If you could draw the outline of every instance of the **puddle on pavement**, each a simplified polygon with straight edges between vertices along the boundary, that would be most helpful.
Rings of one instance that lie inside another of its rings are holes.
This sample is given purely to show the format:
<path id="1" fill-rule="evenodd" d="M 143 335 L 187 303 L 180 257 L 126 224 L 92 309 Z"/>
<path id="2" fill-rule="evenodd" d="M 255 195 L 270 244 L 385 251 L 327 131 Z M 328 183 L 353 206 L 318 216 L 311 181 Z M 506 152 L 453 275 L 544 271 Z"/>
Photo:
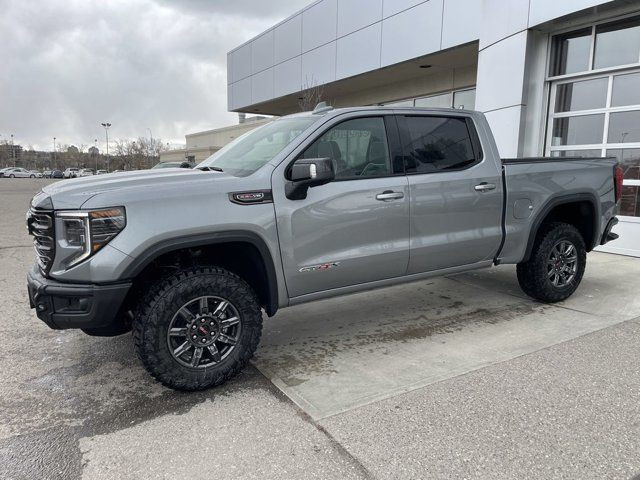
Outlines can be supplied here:
<path id="1" fill-rule="evenodd" d="M 544 306 L 532 303 L 528 303 L 494 308 L 479 308 L 450 315 L 433 318 L 424 315 L 395 322 L 386 319 L 372 320 L 370 325 L 358 325 L 363 328 L 354 330 L 348 325 L 337 325 L 334 331 L 327 331 L 319 336 L 308 336 L 295 338 L 295 332 L 290 333 L 292 341 L 285 344 L 266 344 L 259 351 L 254 361 L 261 371 L 270 378 L 277 377 L 288 386 L 294 387 L 302 384 L 314 376 L 339 373 L 334 364 L 336 357 L 346 354 L 360 356 L 375 353 L 392 356 L 395 350 L 394 345 L 428 341 L 446 344 L 448 335 L 464 330 L 472 331 L 484 325 L 493 325 L 525 316 L 535 311 L 544 313 Z M 465 305 L 460 300 L 447 305 L 447 310 L 455 310 Z M 441 309 L 435 309 L 434 315 L 441 315 Z M 444 299 L 451 299 L 446 296 L 439 296 Z"/>

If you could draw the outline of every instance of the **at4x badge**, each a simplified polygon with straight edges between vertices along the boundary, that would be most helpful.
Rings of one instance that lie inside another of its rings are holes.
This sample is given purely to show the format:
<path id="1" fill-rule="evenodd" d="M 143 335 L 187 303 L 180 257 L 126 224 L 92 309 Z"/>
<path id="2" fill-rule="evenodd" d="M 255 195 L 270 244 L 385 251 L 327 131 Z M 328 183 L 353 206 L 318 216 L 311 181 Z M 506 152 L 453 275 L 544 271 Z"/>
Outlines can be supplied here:
<path id="1" fill-rule="evenodd" d="M 336 267 L 340 265 L 340 262 L 328 262 L 330 263 L 325 263 L 317 265 L 303 267 L 298 270 L 302 273 L 326 270 Z"/>

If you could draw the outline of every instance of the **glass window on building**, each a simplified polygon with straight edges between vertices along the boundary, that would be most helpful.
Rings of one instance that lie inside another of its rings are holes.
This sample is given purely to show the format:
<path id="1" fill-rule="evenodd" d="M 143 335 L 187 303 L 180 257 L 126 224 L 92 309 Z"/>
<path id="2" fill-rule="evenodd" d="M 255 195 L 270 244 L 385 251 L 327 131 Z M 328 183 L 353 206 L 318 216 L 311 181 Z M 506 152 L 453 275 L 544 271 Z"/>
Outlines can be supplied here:
<path id="1" fill-rule="evenodd" d="M 602 108 L 606 106 L 608 82 L 608 78 L 598 78 L 596 79 L 583 81 L 571 82 L 558 85 L 556 97 L 555 112 L 561 112 L 587 110 Z"/>
<path id="2" fill-rule="evenodd" d="M 409 100 L 404 100 L 393 102 L 388 103 L 384 103 L 383 105 L 388 106 L 392 106 L 401 108 L 404 107 L 413 107 L 414 105 L 414 100 L 412 99 L 407 99 Z"/>
<path id="3" fill-rule="evenodd" d="M 381 104 L 386 106 L 405 107 L 410 107 L 412 106 L 426 108 L 449 108 L 473 110 L 475 109 L 476 88 L 458 90 L 435 95 Z"/>
<path id="4" fill-rule="evenodd" d="M 637 64 L 640 60 L 640 18 L 635 18 L 596 26 L 594 68 L 597 69 L 630 64 Z"/>
<path id="5" fill-rule="evenodd" d="M 555 35 L 552 42 L 552 51 L 549 75 L 553 77 L 616 67 L 640 64 L 640 17 L 633 17 L 612 22 L 608 22 L 566 33 Z"/>
<path id="6" fill-rule="evenodd" d="M 475 108 L 476 89 L 470 89 L 468 90 L 463 90 L 454 92 L 453 104 L 453 108 L 460 109 L 474 110 Z"/>
<path id="7" fill-rule="evenodd" d="M 616 157 L 618 161 L 622 166 L 624 174 L 624 178 L 620 214 L 626 216 L 631 216 L 640 217 L 640 149 L 636 148 L 630 148 L 628 149 L 610 149 L 605 152 L 607 156 Z"/>
<path id="8" fill-rule="evenodd" d="M 554 36 L 553 46 L 552 69 L 551 75 L 556 76 L 585 71 L 589 69 L 591 44 L 592 38 L 592 29 L 588 28 L 565 34 Z"/>
<path id="9" fill-rule="evenodd" d="M 447 93 L 443 94 L 420 98 L 415 99 L 415 107 L 440 108 L 451 108 L 453 104 L 453 93 Z"/>

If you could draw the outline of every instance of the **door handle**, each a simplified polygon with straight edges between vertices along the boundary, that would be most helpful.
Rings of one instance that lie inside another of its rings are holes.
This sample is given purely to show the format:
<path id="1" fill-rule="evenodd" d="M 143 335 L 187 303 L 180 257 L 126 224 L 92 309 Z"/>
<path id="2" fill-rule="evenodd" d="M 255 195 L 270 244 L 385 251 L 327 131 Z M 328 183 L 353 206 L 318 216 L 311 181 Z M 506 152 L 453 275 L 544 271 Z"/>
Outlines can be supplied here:
<path id="1" fill-rule="evenodd" d="M 497 187 L 495 186 L 497 185 L 484 182 L 480 184 L 475 186 L 474 189 L 479 192 L 484 192 L 493 190 Z"/>
<path id="2" fill-rule="evenodd" d="M 400 199 L 404 197 L 404 193 L 400 192 L 396 192 L 389 190 L 388 190 L 376 195 L 376 199 L 382 201 L 392 201 L 390 200 Z"/>

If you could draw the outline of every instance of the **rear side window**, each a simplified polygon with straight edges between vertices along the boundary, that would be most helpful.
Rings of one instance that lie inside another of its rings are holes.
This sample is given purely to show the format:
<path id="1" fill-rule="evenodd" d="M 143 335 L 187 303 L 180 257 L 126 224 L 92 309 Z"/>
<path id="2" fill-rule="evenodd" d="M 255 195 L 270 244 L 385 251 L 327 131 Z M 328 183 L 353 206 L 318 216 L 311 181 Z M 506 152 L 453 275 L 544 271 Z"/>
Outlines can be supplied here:
<path id="1" fill-rule="evenodd" d="M 460 117 L 414 116 L 406 116 L 404 120 L 405 125 L 404 132 L 403 147 L 405 158 L 405 167 L 406 173 L 429 173 L 468 168 L 477 162 L 466 118 Z"/>

